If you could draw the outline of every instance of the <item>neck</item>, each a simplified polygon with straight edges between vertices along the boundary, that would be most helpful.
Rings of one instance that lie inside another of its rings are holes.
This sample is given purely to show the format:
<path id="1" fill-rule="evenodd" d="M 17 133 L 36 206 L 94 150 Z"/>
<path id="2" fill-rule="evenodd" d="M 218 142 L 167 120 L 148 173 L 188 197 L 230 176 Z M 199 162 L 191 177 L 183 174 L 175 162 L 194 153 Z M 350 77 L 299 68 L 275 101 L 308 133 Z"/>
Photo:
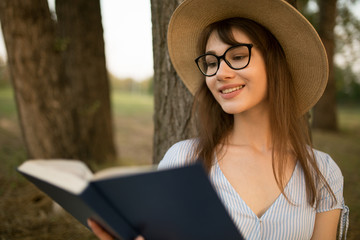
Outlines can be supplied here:
<path id="1" fill-rule="evenodd" d="M 246 146 L 251 147 L 259 151 L 263 152 L 267 152 L 272 150 L 271 132 L 270 127 L 269 112 L 267 108 L 265 109 L 260 109 L 256 111 L 249 111 L 234 115 L 234 127 L 229 137 L 229 143 L 232 145 Z"/>

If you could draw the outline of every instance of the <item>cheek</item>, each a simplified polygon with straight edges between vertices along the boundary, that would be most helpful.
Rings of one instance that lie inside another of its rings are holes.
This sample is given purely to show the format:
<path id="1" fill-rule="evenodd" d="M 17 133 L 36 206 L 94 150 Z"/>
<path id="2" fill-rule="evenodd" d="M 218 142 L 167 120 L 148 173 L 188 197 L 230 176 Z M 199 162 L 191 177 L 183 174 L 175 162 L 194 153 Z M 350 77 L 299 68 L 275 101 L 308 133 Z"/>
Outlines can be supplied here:
<path id="1" fill-rule="evenodd" d="M 268 96 L 268 81 L 266 73 L 265 72 L 258 75 L 258 81 L 255 82 L 258 94 L 263 98 L 267 98 Z"/>
<path id="2" fill-rule="evenodd" d="M 209 90 L 213 93 L 215 92 L 213 92 L 215 89 L 215 81 L 214 77 L 206 77 L 205 82 L 206 80 L 206 84 Z"/>
<path id="3" fill-rule="evenodd" d="M 265 92 L 267 93 L 268 87 L 268 80 L 266 68 L 265 63 L 263 61 L 259 61 L 258 67 L 256 73 L 256 79 L 258 79 L 257 83 L 260 89 Z"/>

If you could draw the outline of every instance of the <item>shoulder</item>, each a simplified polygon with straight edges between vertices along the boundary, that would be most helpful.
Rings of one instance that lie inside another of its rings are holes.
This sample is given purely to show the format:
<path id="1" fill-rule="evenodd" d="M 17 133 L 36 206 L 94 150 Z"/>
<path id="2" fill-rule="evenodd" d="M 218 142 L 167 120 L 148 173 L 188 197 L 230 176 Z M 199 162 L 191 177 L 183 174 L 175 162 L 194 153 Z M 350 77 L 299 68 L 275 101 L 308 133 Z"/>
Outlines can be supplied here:
<path id="1" fill-rule="evenodd" d="M 176 143 L 171 147 L 168 150 L 164 156 L 164 157 L 160 162 L 158 168 L 161 169 L 166 168 L 177 167 L 189 164 L 195 161 L 196 159 L 195 149 L 198 142 L 197 139 L 187 139 L 189 140 L 184 140 Z"/>
<path id="2" fill-rule="evenodd" d="M 344 204 L 343 193 L 344 181 L 342 173 L 340 169 L 334 160 L 327 154 L 318 150 L 314 150 L 314 155 L 318 165 L 318 167 L 332 191 L 335 197 L 336 201 L 334 202 L 331 200 L 332 198 L 331 194 L 326 188 L 324 184 L 321 184 L 319 190 L 319 200 L 317 210 L 317 212 L 323 212 L 344 207 L 343 204 Z"/>

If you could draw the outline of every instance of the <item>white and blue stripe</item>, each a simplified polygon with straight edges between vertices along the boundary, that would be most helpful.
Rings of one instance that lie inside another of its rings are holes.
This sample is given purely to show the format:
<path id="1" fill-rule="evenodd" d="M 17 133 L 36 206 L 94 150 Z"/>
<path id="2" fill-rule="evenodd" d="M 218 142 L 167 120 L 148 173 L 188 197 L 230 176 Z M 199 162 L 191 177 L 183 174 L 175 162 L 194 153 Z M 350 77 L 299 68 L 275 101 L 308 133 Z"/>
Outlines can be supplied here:
<path id="1" fill-rule="evenodd" d="M 305 180 L 301 165 L 297 162 L 292 176 L 284 190 L 287 196 L 293 204 L 289 203 L 281 193 L 268 210 L 259 218 L 246 204 L 241 198 L 225 177 L 217 163 L 212 168 L 210 174 L 210 179 L 214 187 L 236 225 L 245 238 L 245 239 L 250 240 L 254 239 L 258 240 L 262 239 L 266 240 L 293 239 L 310 239 L 312 235 L 314 227 L 316 213 L 328 211 L 335 209 L 343 209 L 341 218 L 339 239 L 341 239 L 345 228 L 345 240 L 348 223 L 348 208 L 344 205 L 343 192 L 343 177 L 339 168 L 329 155 L 315 150 L 315 156 L 320 170 L 328 182 L 334 193 L 337 199 L 337 204 L 332 204 L 331 195 L 326 191 L 325 187 L 320 188 L 320 198 L 316 209 L 308 204 L 306 196 Z M 192 139 L 177 143 L 170 148 L 159 165 L 159 168 L 168 168 L 177 167 L 189 164 L 194 160 L 194 147 L 196 140 Z"/>

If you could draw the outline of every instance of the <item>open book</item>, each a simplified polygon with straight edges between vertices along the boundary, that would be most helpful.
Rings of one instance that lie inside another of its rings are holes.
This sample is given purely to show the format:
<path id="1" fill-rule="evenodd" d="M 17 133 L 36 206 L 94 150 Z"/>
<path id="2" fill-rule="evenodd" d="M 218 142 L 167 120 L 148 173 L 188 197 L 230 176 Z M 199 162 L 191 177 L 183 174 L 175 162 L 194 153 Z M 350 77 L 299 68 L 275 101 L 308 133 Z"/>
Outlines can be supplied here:
<path id="1" fill-rule="evenodd" d="M 221 239 L 234 240 L 243 239 L 214 190 L 201 164 L 195 164 L 183 167 L 163 170 L 156 170 L 156 166 L 140 167 L 115 167 L 93 174 L 83 162 L 70 160 L 28 160 L 18 167 L 18 171 L 54 200 L 83 224 L 87 226 L 86 220 L 91 217 L 116 238 L 128 240 L 142 234 L 146 240 L 178 240 Z"/>

